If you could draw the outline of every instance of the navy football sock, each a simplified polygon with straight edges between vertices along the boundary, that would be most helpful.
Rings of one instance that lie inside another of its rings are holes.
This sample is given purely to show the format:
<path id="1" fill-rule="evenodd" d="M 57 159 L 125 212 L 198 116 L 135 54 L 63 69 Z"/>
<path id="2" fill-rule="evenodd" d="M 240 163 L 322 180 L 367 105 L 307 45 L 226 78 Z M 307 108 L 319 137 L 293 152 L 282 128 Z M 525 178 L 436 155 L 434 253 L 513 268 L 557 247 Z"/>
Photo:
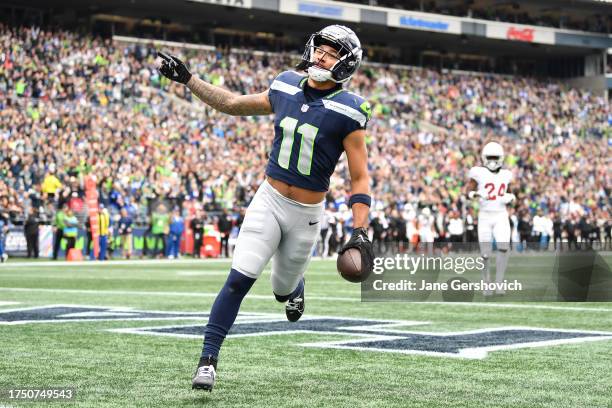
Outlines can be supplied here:
<path id="1" fill-rule="evenodd" d="M 304 289 L 304 278 L 302 277 L 295 290 L 291 293 L 290 298 L 291 299 L 295 298 L 296 297 L 301 294 Z"/>
<path id="2" fill-rule="evenodd" d="M 205 329 L 204 344 L 203 346 L 202 357 L 212 356 L 215 360 L 218 356 L 221 345 L 234 322 L 238 313 L 242 301 L 256 280 L 245 275 L 232 268 L 230 273 L 223 287 L 216 298 L 211 310 L 208 323 Z"/>

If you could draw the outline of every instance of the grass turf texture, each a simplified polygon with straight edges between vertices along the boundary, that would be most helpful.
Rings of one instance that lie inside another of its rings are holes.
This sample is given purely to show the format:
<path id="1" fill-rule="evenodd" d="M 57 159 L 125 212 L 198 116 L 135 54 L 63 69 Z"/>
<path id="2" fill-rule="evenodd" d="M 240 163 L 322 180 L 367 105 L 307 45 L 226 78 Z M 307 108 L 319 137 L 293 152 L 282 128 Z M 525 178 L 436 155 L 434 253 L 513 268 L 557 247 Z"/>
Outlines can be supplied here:
<path id="1" fill-rule="evenodd" d="M 353 337 L 312 334 L 286 334 L 227 339 L 221 352 L 217 383 L 212 394 L 190 390 L 191 379 L 201 348 L 201 339 L 187 339 L 108 332 L 107 329 L 206 323 L 201 319 L 172 321 L 108 321 L 1 325 L 0 388 L 73 386 L 78 392 L 71 403 L 54 402 L 52 406 L 115 407 L 137 406 L 148 407 L 189 406 L 231 407 L 273 406 L 314 407 L 612 407 L 612 341 L 608 340 L 555 346 L 492 352 L 483 360 L 302 347 L 298 343 L 337 340 Z M 48 266 L 2 265 L 0 272 L 0 310 L 53 304 L 98 305 L 108 307 L 131 307 L 142 310 L 207 312 L 229 269 L 229 262 L 164 262 L 124 264 L 110 262 L 102 266 Z M 308 269 L 306 314 L 361 318 L 430 321 L 429 325 L 409 327 L 415 331 L 457 331 L 504 326 L 527 326 L 547 328 L 612 331 L 612 305 L 554 303 L 555 309 L 536 308 L 545 304 L 526 303 L 515 307 L 420 303 L 359 303 L 359 285 L 343 281 L 336 272 L 334 261 L 313 261 Z M 241 311 L 284 314 L 283 306 L 273 300 L 267 270 L 243 302 Z M 0 406 L 45 406 L 50 403 L 3 400 Z M 1 302 L 20 302 L 12 306 Z"/>

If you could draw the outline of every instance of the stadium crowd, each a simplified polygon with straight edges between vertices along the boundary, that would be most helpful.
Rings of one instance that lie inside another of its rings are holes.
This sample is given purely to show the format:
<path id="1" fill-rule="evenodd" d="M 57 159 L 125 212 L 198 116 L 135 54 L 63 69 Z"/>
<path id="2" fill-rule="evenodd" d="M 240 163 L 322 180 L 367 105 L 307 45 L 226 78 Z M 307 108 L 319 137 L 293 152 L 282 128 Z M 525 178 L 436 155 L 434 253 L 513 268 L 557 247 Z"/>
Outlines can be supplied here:
<path id="1" fill-rule="evenodd" d="M 126 234 L 126 223 L 143 226 L 167 244 L 166 255 L 176 256 L 171 226 L 173 216 L 217 223 L 226 238 L 240 223 L 241 214 L 262 181 L 273 132 L 270 117 L 236 117 L 220 114 L 193 99 L 188 89 L 171 83 L 156 72 L 156 50 L 153 45 L 125 44 L 59 30 L 46 31 L 39 28 L 0 26 L 0 187 L 0 228 L 13 224 L 50 223 L 57 224 L 58 209 L 74 212 L 78 228 L 88 229 L 83 178 L 89 174 L 97 177 L 100 206 L 109 214 L 109 234 Z M 478 162 L 483 141 L 494 138 L 502 142 L 506 150 L 506 166 L 514 172 L 514 183 L 509 189 L 519 197 L 512 209 L 517 240 L 533 242 L 544 234 L 552 238 L 559 232 L 565 240 L 610 238 L 610 150 L 612 115 L 607 99 L 548 80 L 364 64 L 348 88 L 367 97 L 373 105 L 373 116 L 368 127 L 369 162 L 373 194 L 372 231 L 376 242 L 412 240 L 424 225 L 430 225 L 435 239 L 444 240 L 460 235 L 462 240 L 472 240 L 477 205 L 465 198 L 466 171 Z M 266 89 L 277 74 L 295 65 L 295 56 L 244 51 L 174 49 L 200 77 L 238 93 L 253 93 Z M 345 204 L 350 190 L 347 164 L 343 159 L 332 179 L 320 252 L 331 252 L 350 226 L 350 212 Z"/>

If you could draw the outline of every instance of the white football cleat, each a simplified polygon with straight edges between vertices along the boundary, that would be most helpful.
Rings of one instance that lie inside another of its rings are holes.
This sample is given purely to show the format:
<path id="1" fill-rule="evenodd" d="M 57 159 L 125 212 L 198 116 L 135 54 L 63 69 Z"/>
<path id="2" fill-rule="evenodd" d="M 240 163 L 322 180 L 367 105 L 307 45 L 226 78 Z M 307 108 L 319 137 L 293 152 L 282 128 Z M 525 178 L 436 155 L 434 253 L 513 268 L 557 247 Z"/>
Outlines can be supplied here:
<path id="1" fill-rule="evenodd" d="M 215 381 L 216 377 L 216 359 L 208 358 L 204 364 L 198 367 L 194 376 L 192 380 L 192 389 L 198 389 L 205 390 L 211 392 L 214 386 Z"/>

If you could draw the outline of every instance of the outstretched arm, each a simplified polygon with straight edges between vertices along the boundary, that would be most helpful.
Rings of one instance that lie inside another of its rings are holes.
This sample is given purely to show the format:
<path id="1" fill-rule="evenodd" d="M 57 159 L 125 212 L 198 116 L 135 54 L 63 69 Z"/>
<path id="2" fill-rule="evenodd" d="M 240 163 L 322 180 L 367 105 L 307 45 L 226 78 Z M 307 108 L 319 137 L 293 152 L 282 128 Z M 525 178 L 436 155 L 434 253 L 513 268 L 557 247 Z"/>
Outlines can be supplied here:
<path id="1" fill-rule="evenodd" d="M 248 95 L 236 95 L 229 91 L 206 82 L 196 76 L 191 74 L 185 64 L 175 56 L 167 54 L 163 52 L 158 52 L 158 56 L 162 59 L 161 65 L 158 67 L 158 71 L 164 76 L 176 82 L 184 84 L 201 100 L 218 111 L 232 115 L 246 116 L 270 114 L 272 110 L 267 91 L 261 93 Z"/>
<path id="2" fill-rule="evenodd" d="M 267 91 L 261 93 L 245 95 L 237 95 L 220 87 L 211 84 L 201 79 L 193 74 L 186 85 L 198 98 L 213 108 L 221 112 L 232 115 L 241 116 L 262 115 L 271 114 L 272 110 Z"/>

